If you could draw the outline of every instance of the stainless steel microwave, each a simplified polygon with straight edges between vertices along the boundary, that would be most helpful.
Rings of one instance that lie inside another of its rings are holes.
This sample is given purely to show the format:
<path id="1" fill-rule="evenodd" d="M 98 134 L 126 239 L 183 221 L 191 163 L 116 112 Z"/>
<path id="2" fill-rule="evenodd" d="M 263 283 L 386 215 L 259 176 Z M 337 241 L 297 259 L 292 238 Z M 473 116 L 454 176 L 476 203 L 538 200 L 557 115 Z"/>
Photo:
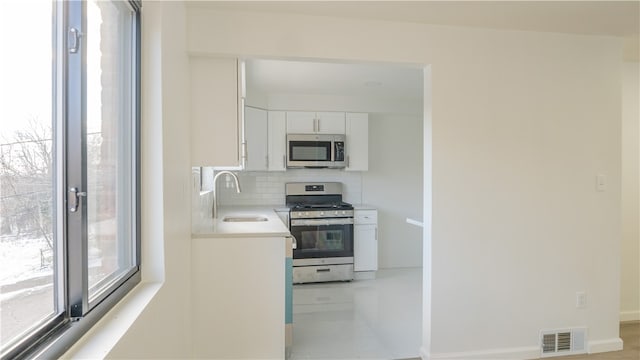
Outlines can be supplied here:
<path id="1" fill-rule="evenodd" d="M 345 157 L 345 135 L 339 134 L 287 134 L 287 168 L 343 168 L 346 166 Z"/>

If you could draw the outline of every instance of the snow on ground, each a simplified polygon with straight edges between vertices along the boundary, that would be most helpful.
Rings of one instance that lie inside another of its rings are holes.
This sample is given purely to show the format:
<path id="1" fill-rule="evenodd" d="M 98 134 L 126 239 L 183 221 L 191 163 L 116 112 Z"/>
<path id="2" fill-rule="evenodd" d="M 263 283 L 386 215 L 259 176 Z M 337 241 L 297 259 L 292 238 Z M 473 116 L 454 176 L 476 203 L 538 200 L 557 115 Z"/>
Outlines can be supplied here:
<path id="1" fill-rule="evenodd" d="M 2 236 L 0 239 L 0 286 L 5 285 L 14 284 L 26 280 L 43 276 L 52 275 L 52 262 L 49 260 L 43 269 L 41 257 L 41 250 L 45 251 L 47 256 L 51 257 L 52 253 L 49 249 L 47 242 L 44 238 L 15 238 L 15 236 Z"/>

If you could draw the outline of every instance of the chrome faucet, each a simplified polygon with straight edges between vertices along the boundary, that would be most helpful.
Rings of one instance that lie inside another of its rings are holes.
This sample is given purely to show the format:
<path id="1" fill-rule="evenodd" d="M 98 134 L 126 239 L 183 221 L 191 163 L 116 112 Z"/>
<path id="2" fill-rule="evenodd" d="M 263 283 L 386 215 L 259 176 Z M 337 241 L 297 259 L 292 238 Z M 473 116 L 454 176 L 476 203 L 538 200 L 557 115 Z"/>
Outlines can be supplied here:
<path id="1" fill-rule="evenodd" d="M 216 174 L 213 179 L 213 200 L 212 215 L 213 219 L 217 219 L 217 180 L 220 176 L 224 174 L 232 176 L 235 182 L 235 185 L 237 193 L 241 192 L 239 181 L 236 174 L 230 171 L 224 170 Z"/>

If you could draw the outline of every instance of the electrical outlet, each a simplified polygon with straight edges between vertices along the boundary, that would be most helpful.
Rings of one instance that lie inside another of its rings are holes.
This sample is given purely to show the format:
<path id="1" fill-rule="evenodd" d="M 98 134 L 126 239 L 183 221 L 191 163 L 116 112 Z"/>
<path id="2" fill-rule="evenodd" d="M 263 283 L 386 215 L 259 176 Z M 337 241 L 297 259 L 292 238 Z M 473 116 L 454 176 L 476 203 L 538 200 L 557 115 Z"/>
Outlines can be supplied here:
<path id="1" fill-rule="evenodd" d="M 576 308 L 581 309 L 585 308 L 587 303 L 586 292 L 582 291 L 578 291 L 580 292 L 576 292 Z"/>

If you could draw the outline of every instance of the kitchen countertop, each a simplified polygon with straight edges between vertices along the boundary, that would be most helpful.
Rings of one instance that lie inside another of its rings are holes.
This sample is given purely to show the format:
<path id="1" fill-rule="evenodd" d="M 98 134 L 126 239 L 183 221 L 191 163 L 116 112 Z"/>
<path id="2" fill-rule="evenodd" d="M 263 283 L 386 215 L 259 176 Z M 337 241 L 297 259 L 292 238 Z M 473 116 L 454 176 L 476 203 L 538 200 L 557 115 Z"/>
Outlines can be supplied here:
<path id="1" fill-rule="evenodd" d="M 204 220 L 193 229 L 192 238 L 211 238 L 248 237 L 282 237 L 291 235 L 289 230 L 276 214 L 274 206 L 226 206 L 218 208 L 218 219 L 209 218 Z M 268 219 L 267 221 L 247 222 L 224 222 L 223 219 L 228 216 L 228 217 L 234 217 L 264 216 Z"/>
<path id="2" fill-rule="evenodd" d="M 354 208 L 354 210 L 376 210 L 378 209 L 374 206 L 373 206 L 366 204 L 353 204 Z"/>

